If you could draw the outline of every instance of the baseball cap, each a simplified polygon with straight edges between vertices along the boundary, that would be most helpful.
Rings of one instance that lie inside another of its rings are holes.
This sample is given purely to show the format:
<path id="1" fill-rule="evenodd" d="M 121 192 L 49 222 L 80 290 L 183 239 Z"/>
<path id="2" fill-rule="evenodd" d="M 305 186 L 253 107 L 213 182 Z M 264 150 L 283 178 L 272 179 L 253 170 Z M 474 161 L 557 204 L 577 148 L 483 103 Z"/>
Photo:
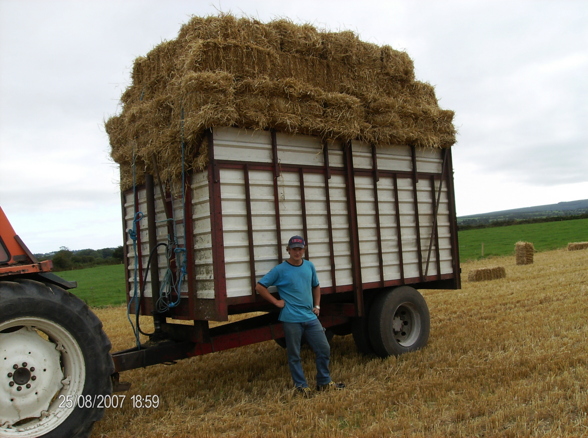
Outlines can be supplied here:
<path id="1" fill-rule="evenodd" d="M 291 248 L 304 248 L 306 245 L 304 240 L 301 236 L 295 235 L 290 238 L 288 243 L 288 247 Z"/>

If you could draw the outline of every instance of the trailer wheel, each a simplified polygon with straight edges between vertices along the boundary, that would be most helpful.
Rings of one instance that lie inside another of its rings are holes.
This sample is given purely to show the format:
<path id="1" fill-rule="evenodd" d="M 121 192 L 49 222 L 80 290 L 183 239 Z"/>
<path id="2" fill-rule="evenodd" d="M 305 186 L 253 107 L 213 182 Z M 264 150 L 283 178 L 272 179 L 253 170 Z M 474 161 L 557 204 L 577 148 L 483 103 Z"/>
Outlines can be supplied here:
<path id="1" fill-rule="evenodd" d="M 58 287 L 30 280 L 0 281 L 0 437 L 84 437 L 89 435 L 94 422 L 102 418 L 105 399 L 111 394 L 112 386 L 110 376 L 114 371 L 112 359 L 109 353 L 111 344 L 103 331 L 101 322 L 80 299 Z"/>
<path id="2" fill-rule="evenodd" d="M 392 290 L 384 292 L 377 296 L 372 306 L 368 325 L 370 341 L 375 353 L 381 357 L 387 357 L 391 355 L 398 355 L 417 350 L 425 346 L 428 340 L 430 328 L 430 319 L 428 307 L 422 295 L 416 290 L 406 285 Z"/>

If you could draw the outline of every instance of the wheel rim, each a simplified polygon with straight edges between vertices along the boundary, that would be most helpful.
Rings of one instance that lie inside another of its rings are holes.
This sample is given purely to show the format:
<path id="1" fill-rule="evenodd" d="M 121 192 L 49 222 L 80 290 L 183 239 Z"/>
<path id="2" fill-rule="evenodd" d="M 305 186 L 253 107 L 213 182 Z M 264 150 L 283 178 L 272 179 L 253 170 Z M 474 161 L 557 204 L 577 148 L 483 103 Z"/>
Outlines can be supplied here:
<path id="1" fill-rule="evenodd" d="M 421 318 L 416 306 L 411 303 L 403 303 L 396 308 L 392 322 L 392 329 L 394 337 L 398 343 L 400 345 L 407 348 L 413 345 L 419 338 L 421 330 Z"/>
<path id="2" fill-rule="evenodd" d="M 33 437 L 45 434 L 55 429 L 72 413 L 78 402 L 77 397 L 83 394 L 86 370 L 82 350 L 73 336 L 62 326 L 44 318 L 22 317 L 0 323 L 0 412 L 0 431 L 3 437 Z"/>

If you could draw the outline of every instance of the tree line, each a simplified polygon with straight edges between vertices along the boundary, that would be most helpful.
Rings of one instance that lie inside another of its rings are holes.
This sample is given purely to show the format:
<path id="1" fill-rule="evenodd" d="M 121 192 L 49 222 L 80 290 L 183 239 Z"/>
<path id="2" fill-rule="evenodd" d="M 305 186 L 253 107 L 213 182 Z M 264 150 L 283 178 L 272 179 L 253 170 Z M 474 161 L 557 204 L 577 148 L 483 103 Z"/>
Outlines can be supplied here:
<path id="1" fill-rule="evenodd" d="M 96 250 L 92 249 L 72 250 L 66 247 L 61 247 L 60 250 L 52 254 L 40 255 L 36 257 L 41 260 L 53 260 L 53 271 L 63 271 L 93 267 L 101 265 L 118 264 L 123 263 L 124 257 L 123 246 L 115 248 L 105 248 Z"/>
<path id="2" fill-rule="evenodd" d="M 458 219 L 458 230 L 463 231 L 473 229 L 477 229 L 493 227 L 500 227 L 512 225 L 528 224 L 561 221 L 580 219 L 588 218 L 588 213 L 582 213 L 584 214 L 579 214 L 560 216 L 541 217 L 531 218 L 510 218 L 506 219 L 484 218 L 463 219 L 463 220 Z"/>

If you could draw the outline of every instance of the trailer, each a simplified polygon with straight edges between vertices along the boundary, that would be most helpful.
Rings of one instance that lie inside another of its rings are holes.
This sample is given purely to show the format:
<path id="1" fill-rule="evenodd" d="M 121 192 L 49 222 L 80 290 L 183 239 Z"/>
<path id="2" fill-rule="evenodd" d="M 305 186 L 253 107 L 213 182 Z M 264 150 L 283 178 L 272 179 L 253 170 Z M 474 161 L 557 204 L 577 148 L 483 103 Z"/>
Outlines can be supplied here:
<path id="1" fill-rule="evenodd" d="M 208 130 L 206 141 L 210 160 L 207 169 L 186 177 L 182 187 L 164 191 L 155 176 L 147 175 L 145 184 L 122 192 L 124 230 L 128 230 L 126 242 L 127 294 L 134 313 L 155 316 L 155 338 L 175 341 L 147 348 L 115 353 L 113 357 L 117 372 L 149 365 L 274 339 L 279 341 L 284 336 L 276 309 L 255 293 L 256 281 L 285 258 L 285 248 L 290 235 L 305 235 L 308 247 L 306 257 L 314 262 L 321 284 L 321 324 L 334 334 L 352 334 L 359 350 L 383 357 L 413 351 L 426 345 L 429 333 L 429 312 L 418 288 L 460 288 L 458 247 L 450 149 L 385 148 L 358 142 L 323 142 L 316 137 L 224 127 Z M 228 321 L 231 315 L 254 313 L 258 315 L 210 329 L 208 321 Z M 176 324 L 172 320 L 191 320 L 195 325 Z"/>
<path id="2" fill-rule="evenodd" d="M 415 81 L 411 59 L 403 52 L 362 42 L 351 32 L 330 33 L 280 20 L 266 24 L 227 15 L 202 19 L 196 16 L 180 30 L 179 39 L 165 42 L 134 62 L 133 83 L 122 95 L 123 111 L 106 122 L 112 153 L 121 170 L 121 201 L 127 305 L 136 347 L 114 353 L 97 316 L 69 290 L 77 286 L 51 273 L 51 262 L 39 262 L 18 237 L 0 208 L 0 437 L 88 436 L 113 391 L 124 390 L 120 372 L 272 340 L 284 346 L 284 333 L 277 309 L 257 294 L 254 288 L 263 275 L 284 260 L 289 237 L 301 234 L 307 243 L 306 257 L 316 265 L 321 291 L 320 320 L 329 337 L 352 335 L 359 352 L 380 357 L 408 353 L 426 347 L 430 330 L 430 312 L 419 289 L 460 289 L 460 271 L 451 146 L 456 142 L 452 111 L 439 109 L 432 86 Z M 147 333 L 140 327 L 141 315 L 153 318 L 153 330 Z"/>

